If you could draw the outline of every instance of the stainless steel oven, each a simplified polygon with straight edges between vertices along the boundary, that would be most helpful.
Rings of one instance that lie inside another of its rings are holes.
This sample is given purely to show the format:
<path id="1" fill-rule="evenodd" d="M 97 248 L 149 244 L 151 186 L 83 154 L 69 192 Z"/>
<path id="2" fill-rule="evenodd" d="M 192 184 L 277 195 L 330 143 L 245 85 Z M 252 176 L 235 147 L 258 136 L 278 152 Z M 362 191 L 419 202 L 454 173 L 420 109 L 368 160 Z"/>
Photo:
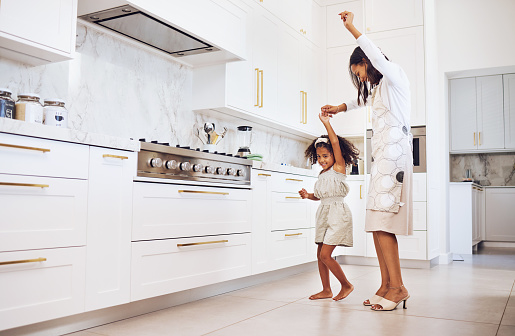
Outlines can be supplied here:
<path id="1" fill-rule="evenodd" d="M 426 162 L 426 126 L 420 126 L 418 127 L 412 127 L 411 132 L 413 135 L 413 145 L 412 149 L 413 155 L 413 165 L 414 163 L 413 172 L 416 173 L 422 173 L 426 172 L 427 167 Z M 372 130 L 368 129 L 367 132 L 366 154 L 367 158 L 367 174 L 370 174 L 371 164 L 371 139 L 373 134 Z"/>

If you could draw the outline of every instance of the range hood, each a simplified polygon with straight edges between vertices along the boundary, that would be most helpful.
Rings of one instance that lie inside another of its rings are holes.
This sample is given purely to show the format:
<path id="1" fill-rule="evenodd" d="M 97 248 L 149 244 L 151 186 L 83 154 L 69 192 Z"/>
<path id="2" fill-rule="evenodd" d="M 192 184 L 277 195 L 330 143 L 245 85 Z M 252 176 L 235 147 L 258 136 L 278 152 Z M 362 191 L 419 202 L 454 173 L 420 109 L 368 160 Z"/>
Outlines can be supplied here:
<path id="1" fill-rule="evenodd" d="M 130 5 L 124 5 L 79 16 L 80 19 L 96 24 L 154 48 L 169 54 L 175 57 L 180 57 L 220 51 L 219 49 L 212 45 L 150 15 Z"/>

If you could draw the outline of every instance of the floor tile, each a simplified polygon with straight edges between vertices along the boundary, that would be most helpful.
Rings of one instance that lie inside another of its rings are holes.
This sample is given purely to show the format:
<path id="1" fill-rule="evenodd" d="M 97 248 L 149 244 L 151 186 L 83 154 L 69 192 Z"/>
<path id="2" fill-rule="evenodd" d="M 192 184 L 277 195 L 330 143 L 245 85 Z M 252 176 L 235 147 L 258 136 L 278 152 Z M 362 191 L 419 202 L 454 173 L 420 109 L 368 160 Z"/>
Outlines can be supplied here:
<path id="1" fill-rule="evenodd" d="M 89 332 L 110 336 L 188 336 L 198 336 L 216 330 L 276 308 L 280 307 L 283 303 L 261 300 L 256 300 L 233 297 L 224 295 L 214 297 L 178 306 L 152 313 L 86 330 Z"/>
<path id="2" fill-rule="evenodd" d="M 515 326 L 515 307 L 506 307 L 502 320 L 501 325 L 508 325 Z"/>
<path id="3" fill-rule="evenodd" d="M 208 334 L 210 336 L 261 336 L 308 335 L 312 336 L 343 335 L 379 335 L 383 336 L 398 335 L 422 335 L 420 331 L 424 331 L 423 335 L 482 336 L 495 336 L 499 325 L 456 321 L 441 319 L 432 319 L 419 317 L 383 314 L 382 313 L 329 308 L 330 307 L 314 306 L 293 303 L 280 308 L 241 322 Z"/>
<path id="4" fill-rule="evenodd" d="M 505 326 L 501 325 L 496 336 L 511 336 L 515 335 L 515 326 Z"/>

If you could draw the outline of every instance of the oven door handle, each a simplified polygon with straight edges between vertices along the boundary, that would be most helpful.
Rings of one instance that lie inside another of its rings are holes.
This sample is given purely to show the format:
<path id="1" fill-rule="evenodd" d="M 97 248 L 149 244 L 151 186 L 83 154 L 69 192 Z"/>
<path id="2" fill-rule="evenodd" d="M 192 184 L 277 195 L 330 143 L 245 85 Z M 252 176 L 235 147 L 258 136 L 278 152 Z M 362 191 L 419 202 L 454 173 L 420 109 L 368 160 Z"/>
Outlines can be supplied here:
<path id="1" fill-rule="evenodd" d="M 224 195 L 229 195 L 229 193 L 227 192 L 216 192 L 204 191 L 186 190 L 178 190 L 179 193 L 196 193 L 207 194 Z"/>

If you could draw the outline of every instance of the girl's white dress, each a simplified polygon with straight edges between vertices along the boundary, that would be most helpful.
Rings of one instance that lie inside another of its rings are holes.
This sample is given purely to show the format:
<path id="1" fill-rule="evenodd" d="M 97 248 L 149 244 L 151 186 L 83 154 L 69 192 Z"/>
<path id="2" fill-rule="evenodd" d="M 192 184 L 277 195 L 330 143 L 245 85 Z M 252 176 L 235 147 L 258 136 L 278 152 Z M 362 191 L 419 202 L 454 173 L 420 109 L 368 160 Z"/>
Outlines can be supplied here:
<path id="1" fill-rule="evenodd" d="M 315 243 L 320 244 L 345 246 L 349 247 L 353 247 L 353 234 L 352 215 L 350 209 L 344 200 L 349 191 L 349 187 L 346 181 L 346 175 L 335 171 L 331 168 L 325 172 L 320 173 L 319 177 L 314 187 L 314 193 L 315 197 L 319 198 L 321 203 L 318 208 L 316 215 L 316 228 Z"/>

